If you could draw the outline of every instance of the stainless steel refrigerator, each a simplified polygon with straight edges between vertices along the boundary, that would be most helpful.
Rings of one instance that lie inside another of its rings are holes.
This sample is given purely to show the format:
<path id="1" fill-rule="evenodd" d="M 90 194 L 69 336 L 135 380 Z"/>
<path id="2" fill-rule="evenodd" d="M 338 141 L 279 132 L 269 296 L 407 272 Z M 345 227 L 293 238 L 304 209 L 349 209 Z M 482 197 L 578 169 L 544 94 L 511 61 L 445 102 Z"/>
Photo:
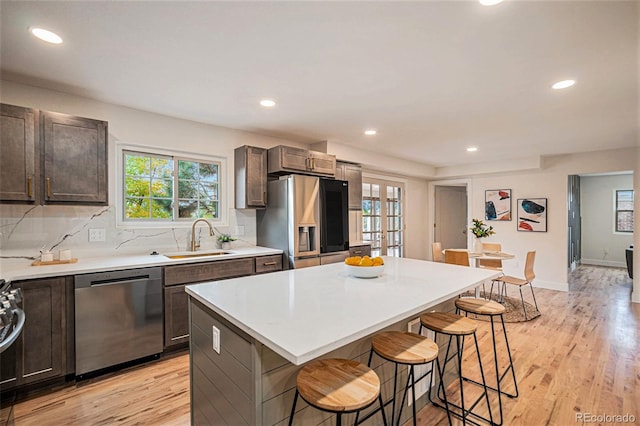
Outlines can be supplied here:
<path id="1" fill-rule="evenodd" d="M 261 246 L 283 249 L 289 260 L 289 268 L 298 268 L 318 265 L 342 260 L 348 256 L 348 182 L 303 175 L 287 175 L 268 183 L 267 200 L 267 208 L 257 212 L 257 243 Z"/>

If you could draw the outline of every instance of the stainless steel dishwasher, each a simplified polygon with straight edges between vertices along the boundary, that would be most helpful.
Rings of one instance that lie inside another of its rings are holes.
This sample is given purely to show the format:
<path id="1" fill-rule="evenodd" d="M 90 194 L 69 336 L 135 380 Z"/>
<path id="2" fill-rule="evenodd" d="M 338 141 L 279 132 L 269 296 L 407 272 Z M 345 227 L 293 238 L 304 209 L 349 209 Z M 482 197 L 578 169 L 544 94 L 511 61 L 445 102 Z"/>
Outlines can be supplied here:
<path id="1" fill-rule="evenodd" d="M 74 277 L 75 289 L 75 334 L 76 376 L 159 353 L 163 351 L 163 312 L 162 289 L 162 268 L 148 268 L 77 275 Z"/>

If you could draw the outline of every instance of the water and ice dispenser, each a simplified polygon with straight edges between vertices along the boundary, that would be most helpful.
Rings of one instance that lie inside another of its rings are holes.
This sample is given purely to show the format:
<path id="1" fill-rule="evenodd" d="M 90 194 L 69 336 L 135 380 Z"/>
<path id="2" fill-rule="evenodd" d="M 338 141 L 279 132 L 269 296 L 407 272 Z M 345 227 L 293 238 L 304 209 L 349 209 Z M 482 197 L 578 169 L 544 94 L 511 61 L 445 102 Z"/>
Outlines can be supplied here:
<path id="1" fill-rule="evenodd" d="M 313 252 L 317 250 L 316 243 L 316 226 L 298 226 L 298 254 L 303 255 L 307 252 Z"/>

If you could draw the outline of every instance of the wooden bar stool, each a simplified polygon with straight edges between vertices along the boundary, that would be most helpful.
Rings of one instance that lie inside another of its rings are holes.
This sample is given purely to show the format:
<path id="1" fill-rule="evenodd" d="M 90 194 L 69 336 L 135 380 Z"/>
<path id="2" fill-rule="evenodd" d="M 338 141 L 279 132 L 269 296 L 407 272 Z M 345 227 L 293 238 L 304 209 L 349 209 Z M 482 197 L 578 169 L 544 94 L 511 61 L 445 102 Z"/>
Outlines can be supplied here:
<path id="1" fill-rule="evenodd" d="M 511 398 L 518 398 L 518 390 L 514 367 L 503 316 L 506 310 L 504 306 L 496 302 L 478 298 L 461 298 L 454 301 L 458 310 L 466 313 L 471 313 L 490 317 L 496 377 L 496 387 L 486 386 L 488 388 L 498 393 L 499 415 L 500 421 L 495 425 L 501 425 L 503 421 L 502 398 L 503 394 Z M 509 362 L 504 372 L 500 372 L 498 361 L 494 320 L 496 316 L 500 316 Z M 506 377 L 510 370 L 515 388 L 515 393 L 509 393 L 501 389 L 501 383 Z M 475 380 L 464 378 L 466 380 L 474 383 L 478 385 L 483 385 Z"/>
<path id="2" fill-rule="evenodd" d="M 461 418 L 463 425 L 467 423 L 476 424 L 469 416 L 475 417 L 483 421 L 493 424 L 493 417 L 489 399 L 479 347 L 476 334 L 477 324 L 474 320 L 457 314 L 436 312 L 420 315 L 420 331 L 424 327 L 434 332 L 436 341 L 438 333 L 450 336 L 442 367 L 440 367 L 440 361 L 437 359 L 440 382 L 439 390 L 443 390 L 443 396 L 438 398 L 446 404 L 443 406 L 431 399 L 430 392 L 429 397 L 433 404 L 447 410 L 457 417 Z M 483 393 L 466 410 L 464 395 L 464 382 L 462 372 L 462 357 L 464 338 L 469 335 L 473 335 L 478 360 L 478 364 L 482 379 Z M 458 366 L 458 375 L 460 390 L 460 405 L 446 401 L 446 387 L 444 383 L 444 373 L 448 362 L 455 357 L 457 358 Z M 489 420 L 472 411 L 484 397 L 489 413 Z M 455 336 L 456 348 L 455 353 L 449 356 L 452 341 Z M 448 409 L 451 406 L 455 407 L 459 412 Z"/>
<path id="3" fill-rule="evenodd" d="M 434 341 L 418 334 L 409 332 L 391 331 L 377 334 L 373 338 L 368 363 L 370 367 L 374 352 L 383 359 L 394 363 L 394 381 L 392 401 L 392 410 L 391 422 L 393 426 L 395 416 L 398 365 L 408 365 L 410 370 L 400 406 L 396 424 L 399 425 L 408 389 L 412 389 L 413 426 L 416 426 L 416 415 L 415 384 L 430 374 L 429 390 L 430 390 L 434 371 L 434 361 L 438 356 L 438 346 Z M 431 364 L 431 369 L 416 380 L 415 373 L 415 365 Z M 447 414 L 451 425 L 450 412 L 447 409 Z M 390 401 L 386 401 L 383 405 L 387 405 Z"/>
<path id="4" fill-rule="evenodd" d="M 335 413 L 337 426 L 341 426 L 342 414 L 358 411 L 369 406 L 378 400 L 380 404 L 384 425 L 387 425 L 386 417 L 380 393 L 380 380 L 376 373 L 368 367 L 356 361 L 345 359 L 320 359 L 309 363 L 300 370 L 297 376 L 297 385 L 288 425 L 292 426 L 298 395 L 311 406 L 323 411 Z"/>

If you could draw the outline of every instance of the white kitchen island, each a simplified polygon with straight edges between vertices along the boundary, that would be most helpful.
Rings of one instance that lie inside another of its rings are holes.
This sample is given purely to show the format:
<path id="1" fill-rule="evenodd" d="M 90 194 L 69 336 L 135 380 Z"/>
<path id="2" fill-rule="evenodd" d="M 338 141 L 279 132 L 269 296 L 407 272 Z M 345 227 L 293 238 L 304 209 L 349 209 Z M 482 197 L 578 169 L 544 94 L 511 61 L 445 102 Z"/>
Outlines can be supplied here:
<path id="1" fill-rule="evenodd" d="M 286 424 L 294 392 L 296 371 L 306 362 L 321 357 L 342 357 L 367 362 L 371 335 L 382 330 L 407 330 L 407 323 L 427 311 L 452 309 L 451 299 L 496 277 L 497 273 L 493 271 L 409 259 L 385 258 L 385 270 L 379 278 L 361 279 L 348 276 L 342 263 L 186 286 L 190 299 L 192 424 Z M 296 414 L 296 424 L 318 424 L 331 415 L 298 404 L 301 411 Z M 383 383 L 383 398 L 389 398 L 392 387 L 393 369 L 378 359 L 373 364 Z M 219 343 L 220 354 L 214 348 L 214 327 L 220 331 Z M 419 407 L 425 403 L 422 397 L 417 403 Z M 374 416 L 369 420 L 376 423 L 380 419 Z"/>

